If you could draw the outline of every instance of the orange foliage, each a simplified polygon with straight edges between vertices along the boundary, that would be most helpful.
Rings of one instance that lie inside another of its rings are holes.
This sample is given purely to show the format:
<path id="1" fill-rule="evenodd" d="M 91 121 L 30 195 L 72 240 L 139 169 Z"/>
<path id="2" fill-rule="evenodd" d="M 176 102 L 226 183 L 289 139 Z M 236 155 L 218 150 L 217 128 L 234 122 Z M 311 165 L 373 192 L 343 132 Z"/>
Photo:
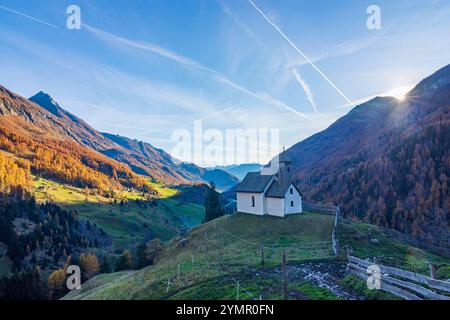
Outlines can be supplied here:
<path id="1" fill-rule="evenodd" d="M 28 166 L 28 177 L 30 169 L 35 173 L 73 185 L 81 187 L 85 187 L 97 189 L 101 192 L 105 191 L 114 186 L 114 188 L 126 187 L 149 190 L 149 186 L 144 178 L 133 173 L 128 166 L 117 162 L 97 152 L 83 147 L 72 141 L 63 141 L 51 139 L 45 140 L 33 140 L 27 137 L 13 133 L 4 128 L 0 128 L 0 149 L 7 151 L 23 159 L 25 167 Z M 24 172 L 21 176 L 27 176 Z"/>
<path id="2" fill-rule="evenodd" d="M 14 193 L 20 189 L 26 190 L 30 190 L 31 185 L 30 162 L 26 160 L 22 160 L 14 161 L 0 153 L 0 192 L 10 193 Z"/>

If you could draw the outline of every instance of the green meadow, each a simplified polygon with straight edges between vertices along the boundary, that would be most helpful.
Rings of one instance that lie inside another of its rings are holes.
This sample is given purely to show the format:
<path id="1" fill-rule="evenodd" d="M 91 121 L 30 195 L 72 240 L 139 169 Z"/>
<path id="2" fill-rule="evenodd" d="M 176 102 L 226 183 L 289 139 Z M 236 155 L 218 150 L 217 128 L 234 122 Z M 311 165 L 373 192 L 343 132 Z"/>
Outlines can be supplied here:
<path id="1" fill-rule="evenodd" d="M 158 198 L 148 200 L 142 193 L 131 191 L 116 192 L 113 199 L 96 194 L 91 191 L 62 184 L 42 178 L 35 178 L 35 196 L 38 202 L 52 201 L 58 204 L 66 210 L 76 210 L 82 219 L 87 219 L 101 228 L 113 238 L 114 250 L 120 250 L 127 249 L 132 245 L 148 239 L 157 238 L 166 241 L 178 235 L 180 228 L 190 228 L 203 222 L 204 216 L 204 208 L 200 205 L 189 203 L 181 203 L 171 199 L 178 191 L 172 188 L 166 187 L 156 183 L 152 183 L 153 188 L 158 192 Z"/>

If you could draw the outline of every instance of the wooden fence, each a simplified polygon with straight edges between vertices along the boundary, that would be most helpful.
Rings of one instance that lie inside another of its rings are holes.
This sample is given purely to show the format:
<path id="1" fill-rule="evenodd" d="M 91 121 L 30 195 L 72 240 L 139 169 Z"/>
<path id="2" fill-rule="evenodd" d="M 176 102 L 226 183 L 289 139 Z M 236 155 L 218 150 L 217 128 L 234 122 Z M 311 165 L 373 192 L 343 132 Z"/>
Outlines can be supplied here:
<path id="1" fill-rule="evenodd" d="M 309 211 L 321 213 L 325 214 L 334 215 L 335 217 L 334 224 L 332 232 L 332 244 L 335 257 L 338 257 L 339 253 L 339 243 L 338 241 L 336 232 L 337 226 L 339 219 L 340 211 L 339 207 L 334 206 L 318 205 L 311 204 L 303 202 L 302 206 L 304 211 Z"/>
<path id="2" fill-rule="evenodd" d="M 338 207 L 333 206 L 319 205 L 312 204 L 304 202 L 303 201 L 302 207 L 303 211 L 309 211 L 322 213 L 326 214 L 335 215 Z"/>
<path id="3" fill-rule="evenodd" d="M 380 268 L 381 273 L 380 278 L 381 289 L 395 295 L 407 300 L 422 300 L 426 299 L 437 300 L 450 300 L 450 282 L 439 280 L 420 274 L 405 270 L 384 265 L 376 264 L 376 266 Z M 360 259 L 356 257 L 348 255 L 348 263 L 351 273 L 365 280 L 371 275 L 367 271 L 369 266 L 375 265 L 365 260 Z"/>
<path id="4" fill-rule="evenodd" d="M 431 244 L 427 244 L 426 239 L 414 239 L 406 235 L 395 230 L 390 229 L 386 228 L 380 228 L 387 237 L 393 240 L 403 242 L 408 244 L 414 246 L 418 247 L 445 257 L 450 258 L 450 236 L 441 237 L 441 246 Z"/>

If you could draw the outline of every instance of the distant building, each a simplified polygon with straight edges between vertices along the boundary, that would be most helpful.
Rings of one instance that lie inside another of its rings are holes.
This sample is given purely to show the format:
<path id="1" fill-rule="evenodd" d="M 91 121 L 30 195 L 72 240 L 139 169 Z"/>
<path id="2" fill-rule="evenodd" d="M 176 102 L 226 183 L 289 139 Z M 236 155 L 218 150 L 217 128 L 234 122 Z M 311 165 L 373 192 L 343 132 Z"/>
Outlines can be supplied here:
<path id="1" fill-rule="evenodd" d="M 279 171 L 275 174 L 261 174 L 264 168 L 259 172 L 249 172 L 238 186 L 236 190 L 237 198 L 237 212 L 259 215 L 270 215 L 282 217 L 288 215 L 302 212 L 302 198 L 300 192 L 292 182 L 291 171 L 292 162 L 283 152 L 279 158 Z"/>

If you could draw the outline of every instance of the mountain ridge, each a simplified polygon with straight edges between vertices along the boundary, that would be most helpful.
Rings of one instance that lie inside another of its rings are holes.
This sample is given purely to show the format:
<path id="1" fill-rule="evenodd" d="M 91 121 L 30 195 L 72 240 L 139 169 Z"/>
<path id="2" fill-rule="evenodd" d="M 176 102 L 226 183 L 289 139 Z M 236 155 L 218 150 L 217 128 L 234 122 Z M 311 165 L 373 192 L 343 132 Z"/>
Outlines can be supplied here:
<path id="1" fill-rule="evenodd" d="M 420 81 L 407 95 L 403 101 L 390 97 L 377 97 L 357 106 L 326 129 L 294 145 L 284 152 L 293 160 L 294 181 L 309 201 L 340 205 L 344 215 L 358 217 L 382 226 L 390 228 L 446 246 L 440 239 L 450 239 L 449 225 L 444 221 L 450 221 L 450 198 L 447 183 L 450 174 L 447 163 L 450 159 L 449 150 L 450 124 L 450 64 Z"/>
<path id="2" fill-rule="evenodd" d="M 20 132 L 33 139 L 56 139 L 62 141 L 69 138 L 82 146 L 104 155 L 112 159 L 129 166 L 134 173 L 150 177 L 152 180 L 171 185 L 207 182 L 213 180 L 217 186 L 226 187 L 233 180 L 233 176 L 225 172 L 216 175 L 209 173 L 207 179 L 202 178 L 208 170 L 192 164 L 182 163 L 163 150 L 156 148 L 148 143 L 109 133 L 102 133 L 93 128 L 82 119 L 69 112 L 62 107 L 48 94 L 42 91 L 27 99 L 11 91 L 0 85 L 0 125 L 11 128 L 15 131 Z M 225 180 L 225 186 L 221 184 Z"/>

